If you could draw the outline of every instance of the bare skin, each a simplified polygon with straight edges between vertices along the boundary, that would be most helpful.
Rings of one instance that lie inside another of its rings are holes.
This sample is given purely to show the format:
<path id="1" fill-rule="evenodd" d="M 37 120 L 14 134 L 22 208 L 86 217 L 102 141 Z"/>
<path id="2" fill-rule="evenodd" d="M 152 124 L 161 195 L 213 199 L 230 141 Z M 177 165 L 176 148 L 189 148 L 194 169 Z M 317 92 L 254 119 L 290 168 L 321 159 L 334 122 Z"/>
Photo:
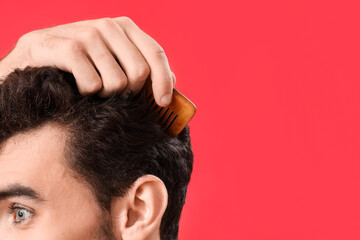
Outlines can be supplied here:
<path id="1" fill-rule="evenodd" d="M 90 229 L 97 229 L 97 220 L 100 216 L 100 211 L 95 204 L 90 193 L 78 182 L 71 176 L 71 172 L 64 167 L 64 161 L 63 152 L 65 136 L 55 131 L 48 128 L 41 132 L 18 135 L 8 140 L 3 146 L 0 157 L 0 192 L 15 186 L 21 186 L 28 187 L 37 192 L 40 199 L 35 199 L 25 196 L 15 196 L 4 199 L 0 202 L 0 235 L 4 239 L 91 239 L 94 232 Z M 9 213 L 10 206 L 20 207 Z M 23 218 L 15 216 L 22 210 Z M 88 231 L 88 235 L 84 234 Z"/>
<path id="2" fill-rule="evenodd" d="M 112 239 L 137 240 L 160 240 L 159 230 L 162 217 L 167 205 L 167 190 L 162 181 L 155 176 L 149 175 L 140 177 L 123 198 L 113 197 L 111 204 L 111 212 L 104 215 L 100 210 L 88 186 L 79 180 L 75 173 L 66 166 L 64 152 L 66 135 L 63 130 L 49 124 L 39 129 L 11 137 L 1 145 L 0 154 L 0 238 L 10 240 L 20 239 L 53 240 L 61 239 L 72 240 L 85 239 L 108 240 Z M 159 106 L 167 106 L 171 101 L 173 87 L 175 83 L 175 76 L 171 71 L 164 51 L 158 43 L 136 26 L 132 20 L 126 17 L 110 18 L 79 22 L 31 32 L 20 38 L 15 48 L 0 61 L 0 80 L 16 68 L 48 66 L 53 66 L 74 74 L 79 91 L 85 95 L 96 93 L 103 97 L 130 90 L 136 93 L 142 88 L 146 79 L 151 77 L 155 99 Z"/>
<path id="3" fill-rule="evenodd" d="M 151 175 L 140 177 L 133 185 L 124 198 L 114 197 L 112 203 L 111 212 L 107 213 L 110 221 L 104 223 L 104 216 L 88 186 L 77 178 L 75 173 L 67 167 L 64 152 L 66 141 L 66 131 L 54 125 L 48 124 L 39 129 L 15 135 L 1 145 L 0 158 L 0 233 L 1 239 L 12 240 L 24 239 L 31 240 L 120 240 L 160 240 L 159 229 L 162 217 L 167 205 L 167 193 L 166 188 L 161 180 Z M 108 224 L 110 234 L 105 234 L 102 228 L 104 224 Z"/>
<path id="4" fill-rule="evenodd" d="M 3 78 L 14 69 L 29 66 L 53 66 L 74 74 L 80 93 L 87 95 L 97 93 L 102 97 L 106 97 L 116 93 L 130 90 L 136 93 L 141 90 L 146 79 L 150 76 L 152 82 L 155 99 L 158 105 L 166 106 L 171 102 L 173 89 L 175 82 L 175 75 L 171 72 L 167 58 L 163 49 L 155 40 L 145 33 L 128 17 L 119 17 L 117 18 L 108 18 L 78 22 L 45 29 L 37 30 L 26 34 L 20 38 L 15 48 L 4 58 L 0 62 L 0 78 Z"/>

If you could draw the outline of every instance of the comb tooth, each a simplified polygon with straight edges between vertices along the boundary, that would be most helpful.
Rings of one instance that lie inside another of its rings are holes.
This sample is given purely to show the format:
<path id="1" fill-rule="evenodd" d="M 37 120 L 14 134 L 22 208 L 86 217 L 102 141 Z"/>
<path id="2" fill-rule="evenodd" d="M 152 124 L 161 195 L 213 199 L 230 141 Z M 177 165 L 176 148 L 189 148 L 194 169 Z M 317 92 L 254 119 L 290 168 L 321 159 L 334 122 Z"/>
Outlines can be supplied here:
<path id="1" fill-rule="evenodd" d="M 196 111 L 196 108 L 194 104 L 182 94 L 178 90 L 174 89 L 173 102 L 170 107 L 162 107 L 157 105 L 153 93 L 150 80 L 147 81 L 144 87 L 146 102 L 146 113 L 151 111 L 156 114 L 156 119 L 158 123 L 162 128 L 166 132 L 173 136 L 177 136 L 178 134 L 182 130 L 184 125 L 193 117 Z"/>
<path id="2" fill-rule="evenodd" d="M 154 99 L 152 95 L 150 95 L 146 97 L 147 103 L 149 104 L 150 103 L 151 105 L 153 100 L 154 102 Z"/>
<path id="3" fill-rule="evenodd" d="M 153 95 L 151 93 L 147 92 L 146 97 L 148 100 L 153 99 Z"/>
<path id="4" fill-rule="evenodd" d="M 178 116 L 177 113 L 172 120 L 166 128 L 165 131 L 168 131 L 171 126 L 174 122 Z"/>
<path id="5" fill-rule="evenodd" d="M 164 114 L 160 117 L 159 121 L 161 124 L 161 120 L 162 121 L 164 117 L 167 113 L 169 110 L 169 108 L 167 108 Z"/>
<path id="6" fill-rule="evenodd" d="M 160 120 L 162 116 L 162 112 L 164 108 L 165 107 L 159 107 L 159 110 L 156 112 L 157 116 L 157 120 L 160 124 Z"/>
<path id="7" fill-rule="evenodd" d="M 152 106 L 156 105 L 155 99 L 153 98 L 152 97 L 151 105 L 149 106 L 154 107 Z"/>
<path id="8" fill-rule="evenodd" d="M 156 110 L 158 107 L 157 103 L 156 103 L 154 99 L 154 103 L 151 108 L 151 111 L 156 111 Z"/>
<path id="9" fill-rule="evenodd" d="M 148 113 L 155 101 L 154 98 L 152 101 L 148 101 L 146 112 L 147 113 Z M 151 100 L 151 99 L 152 98 L 148 99 Z"/>
<path id="10" fill-rule="evenodd" d="M 164 122 L 163 121 L 162 126 L 164 129 L 168 121 L 173 114 L 174 113 L 172 110 L 171 112 Z"/>
<path id="11" fill-rule="evenodd" d="M 153 109 L 155 109 L 157 105 L 155 101 L 154 100 L 151 106 L 150 105 L 150 110 L 153 111 L 155 110 Z"/>
<path id="12" fill-rule="evenodd" d="M 164 108 L 165 107 L 161 107 L 158 112 L 159 116 L 161 113 Z"/>
<path id="13" fill-rule="evenodd" d="M 145 96 L 147 100 L 151 99 L 152 95 L 151 93 L 146 90 L 146 92 Z"/>
<path id="14" fill-rule="evenodd" d="M 155 100 L 153 99 L 148 106 L 149 111 L 155 102 Z"/>

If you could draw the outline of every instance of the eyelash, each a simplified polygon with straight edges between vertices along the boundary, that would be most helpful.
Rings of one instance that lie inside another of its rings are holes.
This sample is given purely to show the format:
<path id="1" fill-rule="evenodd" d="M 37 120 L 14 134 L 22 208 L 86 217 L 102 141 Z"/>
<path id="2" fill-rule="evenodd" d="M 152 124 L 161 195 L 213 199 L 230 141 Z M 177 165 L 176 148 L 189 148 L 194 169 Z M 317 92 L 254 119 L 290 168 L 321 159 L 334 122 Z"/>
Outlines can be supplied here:
<path id="1" fill-rule="evenodd" d="M 28 219 L 24 220 L 18 220 L 20 221 L 13 220 L 13 224 L 18 225 L 16 224 L 21 224 L 21 223 L 30 219 L 34 216 L 34 212 L 31 210 L 25 207 L 15 204 L 14 204 L 10 206 L 9 209 L 8 213 L 12 215 L 13 219 L 15 218 L 16 220 L 16 214 L 17 212 L 15 211 L 24 210 L 30 214 L 30 217 Z"/>

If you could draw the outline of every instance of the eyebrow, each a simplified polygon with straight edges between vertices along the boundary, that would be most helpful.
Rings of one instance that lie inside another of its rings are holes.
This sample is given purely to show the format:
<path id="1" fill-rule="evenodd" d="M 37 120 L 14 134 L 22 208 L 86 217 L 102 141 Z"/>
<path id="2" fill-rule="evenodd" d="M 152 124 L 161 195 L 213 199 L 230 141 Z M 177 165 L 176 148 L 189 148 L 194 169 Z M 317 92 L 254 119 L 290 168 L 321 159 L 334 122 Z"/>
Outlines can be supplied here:
<path id="1" fill-rule="evenodd" d="M 44 201 L 43 199 L 36 191 L 29 187 L 18 184 L 12 184 L 4 189 L 0 189 L 0 201 L 2 201 L 7 199 L 11 197 L 24 197 L 29 198 L 33 200 L 40 201 Z"/>

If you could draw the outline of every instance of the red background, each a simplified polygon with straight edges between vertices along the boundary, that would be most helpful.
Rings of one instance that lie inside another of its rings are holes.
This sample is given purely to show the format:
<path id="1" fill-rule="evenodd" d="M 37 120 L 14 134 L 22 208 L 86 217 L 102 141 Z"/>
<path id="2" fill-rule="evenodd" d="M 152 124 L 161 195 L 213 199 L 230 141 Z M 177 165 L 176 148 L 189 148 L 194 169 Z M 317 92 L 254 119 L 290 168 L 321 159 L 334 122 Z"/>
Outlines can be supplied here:
<path id="1" fill-rule="evenodd" d="M 157 40 L 165 49 L 171 66 L 177 77 L 177 87 L 198 105 L 198 113 L 191 123 L 195 161 L 195 166 L 181 223 L 180 240 L 218 239 L 360 239 L 360 103 L 360 62 L 359 5 L 354 1 L 261 1 L 257 0 L 247 1 L 196 1 L 192 0 L 172 1 L 112 1 L 108 0 L 96 1 L 73 0 L 53 1 L 35 0 L 2 2 L 0 6 L 0 54 L 4 55 L 22 34 L 31 30 L 81 20 L 104 17 L 129 16 L 146 32 Z"/>

